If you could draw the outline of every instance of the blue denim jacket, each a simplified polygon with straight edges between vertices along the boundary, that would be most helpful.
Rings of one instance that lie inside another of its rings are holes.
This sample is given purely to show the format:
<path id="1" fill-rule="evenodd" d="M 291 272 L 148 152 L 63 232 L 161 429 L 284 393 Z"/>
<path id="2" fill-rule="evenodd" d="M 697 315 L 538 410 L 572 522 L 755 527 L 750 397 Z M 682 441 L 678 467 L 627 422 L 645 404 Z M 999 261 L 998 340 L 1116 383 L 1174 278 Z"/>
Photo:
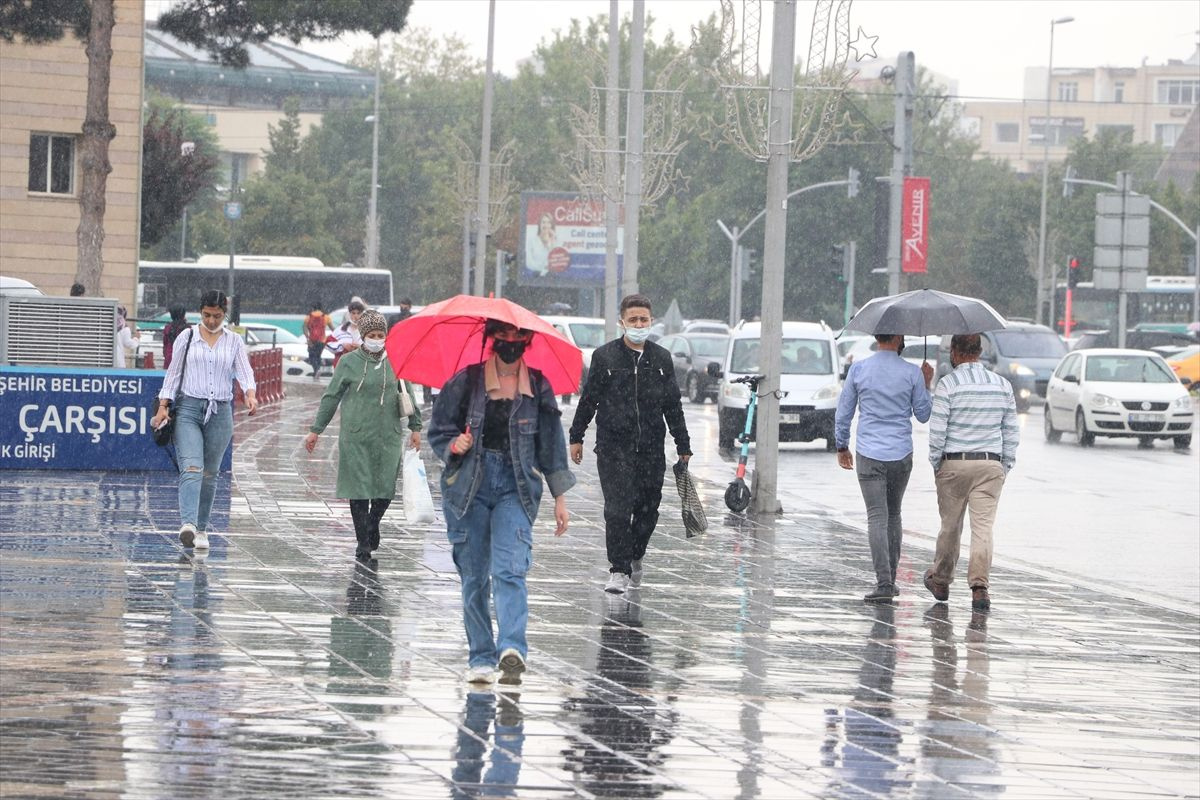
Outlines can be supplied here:
<path id="1" fill-rule="evenodd" d="M 443 501 L 448 511 L 460 518 L 466 514 L 483 478 L 479 455 L 481 446 L 486 397 L 482 364 L 470 366 L 460 371 L 445 384 L 434 405 L 427 436 L 430 446 L 445 465 L 441 479 Z M 531 523 L 536 519 L 541 498 L 543 476 L 554 498 L 560 496 L 576 484 L 575 476 L 569 471 L 565 437 L 556 398 L 549 384 L 537 370 L 530 369 L 530 382 L 535 396 L 531 398 L 518 392 L 513 404 L 509 425 L 510 451 L 521 503 Z M 476 444 L 462 456 L 451 454 L 450 445 L 469 422 Z"/>

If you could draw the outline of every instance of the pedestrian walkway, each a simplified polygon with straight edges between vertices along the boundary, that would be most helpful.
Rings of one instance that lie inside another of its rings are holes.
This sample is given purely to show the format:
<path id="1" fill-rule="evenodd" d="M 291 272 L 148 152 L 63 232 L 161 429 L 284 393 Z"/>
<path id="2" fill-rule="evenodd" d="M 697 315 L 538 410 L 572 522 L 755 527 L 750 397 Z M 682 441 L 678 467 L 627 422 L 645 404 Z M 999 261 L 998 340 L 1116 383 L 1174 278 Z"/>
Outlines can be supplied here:
<path id="1" fill-rule="evenodd" d="M 607 595 L 600 489 L 590 454 L 568 499 L 573 518 L 568 536 L 555 540 L 548 512 L 538 521 L 530 586 L 530 670 L 518 695 L 471 691 L 460 677 L 466 661 L 456 577 L 441 525 L 406 525 L 399 501 L 385 519 L 379 559 L 356 565 L 349 507 L 333 498 L 336 461 L 334 426 L 311 457 L 301 446 L 319 396 L 317 388 L 291 384 L 287 400 L 237 421 L 233 479 L 220 488 L 211 554 L 199 561 L 178 547 L 173 479 L 150 473 L 0 472 L 0 796 L 71 798 L 460 798 L 510 796 L 524 798 L 1148 798 L 1200 796 L 1200 622 L 1197 618 L 1006 567 L 993 571 L 993 612 L 973 615 L 963 582 L 953 585 L 950 605 L 937 605 L 919 583 L 928 553 L 913 549 L 902 562 L 896 605 L 871 607 L 860 600 L 871 579 L 865 537 L 831 518 L 815 496 L 778 519 L 750 520 L 722 513 L 721 485 L 700 481 L 711 518 L 706 535 L 686 537 L 670 477 L 642 588 L 623 599 Z M 437 463 L 426 453 L 435 490 Z"/>

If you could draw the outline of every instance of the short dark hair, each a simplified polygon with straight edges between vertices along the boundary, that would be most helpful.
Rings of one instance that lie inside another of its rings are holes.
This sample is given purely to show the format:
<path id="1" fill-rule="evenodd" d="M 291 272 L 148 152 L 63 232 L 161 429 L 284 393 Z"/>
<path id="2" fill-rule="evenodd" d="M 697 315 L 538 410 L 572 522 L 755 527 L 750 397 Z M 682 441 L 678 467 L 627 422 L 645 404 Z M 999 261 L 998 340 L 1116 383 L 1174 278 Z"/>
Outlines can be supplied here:
<path id="1" fill-rule="evenodd" d="M 184 322 L 186 319 L 186 309 L 181 305 L 172 305 L 169 309 L 169 313 L 172 321 L 179 322 Z"/>
<path id="2" fill-rule="evenodd" d="M 903 335 L 897 334 L 875 334 L 874 337 L 877 343 L 882 344 L 886 344 L 891 342 Z"/>
<path id="3" fill-rule="evenodd" d="M 409 297 L 400 298 L 399 305 L 405 305 L 410 306 L 414 303 Z"/>
<path id="4" fill-rule="evenodd" d="M 520 335 L 529 336 L 533 333 L 530 329 L 518 328 L 510 323 L 504 321 L 493 319 L 488 319 L 484 328 L 484 335 L 485 339 L 494 337 L 498 333 L 509 330 L 517 330 Z"/>
<path id="5" fill-rule="evenodd" d="M 971 334 L 957 334 L 951 337 L 951 350 L 967 356 L 977 356 L 981 354 L 982 350 L 982 340 L 980 334 L 975 333 Z"/>
<path id="6" fill-rule="evenodd" d="M 86 290 L 83 284 L 77 282 L 72 284 L 70 291 L 70 296 L 75 297 L 84 296 Z"/>
<path id="7" fill-rule="evenodd" d="M 622 300 L 619 307 L 619 315 L 622 316 L 627 309 L 634 307 L 641 307 L 645 308 L 652 313 L 652 307 L 650 299 L 646 296 L 640 293 L 636 293 L 625 296 Z"/>
<path id="8" fill-rule="evenodd" d="M 228 299 L 226 295 L 223 291 L 214 289 L 205 291 L 200 298 L 200 308 L 209 307 L 219 307 L 224 311 L 228 311 Z"/>
<path id="9" fill-rule="evenodd" d="M 356 300 L 353 300 L 348 304 L 347 309 L 349 311 L 365 311 L 366 307 L 364 303 Z"/>

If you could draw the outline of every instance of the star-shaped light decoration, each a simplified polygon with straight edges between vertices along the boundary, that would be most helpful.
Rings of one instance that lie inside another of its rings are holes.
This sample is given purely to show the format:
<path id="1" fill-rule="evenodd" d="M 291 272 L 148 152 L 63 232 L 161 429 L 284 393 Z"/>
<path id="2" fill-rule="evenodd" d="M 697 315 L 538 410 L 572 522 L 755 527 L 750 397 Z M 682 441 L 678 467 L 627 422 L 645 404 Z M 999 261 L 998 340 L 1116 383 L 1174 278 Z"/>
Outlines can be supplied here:
<path id="1" fill-rule="evenodd" d="M 858 26 L 857 37 L 849 43 L 849 47 L 854 51 L 856 60 L 860 62 L 867 58 L 876 58 L 875 46 L 879 37 L 867 35 L 861 26 Z M 860 49 L 859 43 L 863 43 Z"/>

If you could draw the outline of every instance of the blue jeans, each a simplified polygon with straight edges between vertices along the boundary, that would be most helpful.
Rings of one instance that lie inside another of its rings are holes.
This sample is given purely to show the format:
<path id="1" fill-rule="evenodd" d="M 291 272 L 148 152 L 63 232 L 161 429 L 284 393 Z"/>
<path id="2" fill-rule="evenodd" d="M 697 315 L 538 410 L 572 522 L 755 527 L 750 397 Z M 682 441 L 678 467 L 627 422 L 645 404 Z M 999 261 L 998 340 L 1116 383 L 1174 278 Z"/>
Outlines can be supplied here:
<path id="1" fill-rule="evenodd" d="M 215 494 L 217 477 L 223 457 L 232 440 L 233 432 L 232 403 L 220 401 L 206 424 L 204 418 L 208 401 L 181 395 L 177 401 L 177 413 L 174 436 L 174 444 L 180 473 L 178 495 L 180 515 L 183 523 L 195 525 L 199 532 L 206 531 Z"/>
<path id="2" fill-rule="evenodd" d="M 480 455 L 483 474 L 479 488 L 463 516 L 459 519 L 444 502 L 449 541 L 453 546 L 453 559 L 461 579 L 464 623 L 469 649 L 469 666 L 496 667 L 499 653 L 514 647 L 524 659 L 527 653 L 526 631 L 528 616 L 526 577 L 532 558 L 532 527 L 519 497 L 511 455 L 485 449 Z M 494 638 L 489 605 L 489 597 L 493 597 L 498 629 L 498 641 Z"/>
<path id="3" fill-rule="evenodd" d="M 868 520 L 868 540 L 878 587 L 894 585 L 902 541 L 902 501 L 912 470 L 912 453 L 897 461 L 879 461 L 856 452 L 856 470 L 861 492 L 864 498 Z"/>

